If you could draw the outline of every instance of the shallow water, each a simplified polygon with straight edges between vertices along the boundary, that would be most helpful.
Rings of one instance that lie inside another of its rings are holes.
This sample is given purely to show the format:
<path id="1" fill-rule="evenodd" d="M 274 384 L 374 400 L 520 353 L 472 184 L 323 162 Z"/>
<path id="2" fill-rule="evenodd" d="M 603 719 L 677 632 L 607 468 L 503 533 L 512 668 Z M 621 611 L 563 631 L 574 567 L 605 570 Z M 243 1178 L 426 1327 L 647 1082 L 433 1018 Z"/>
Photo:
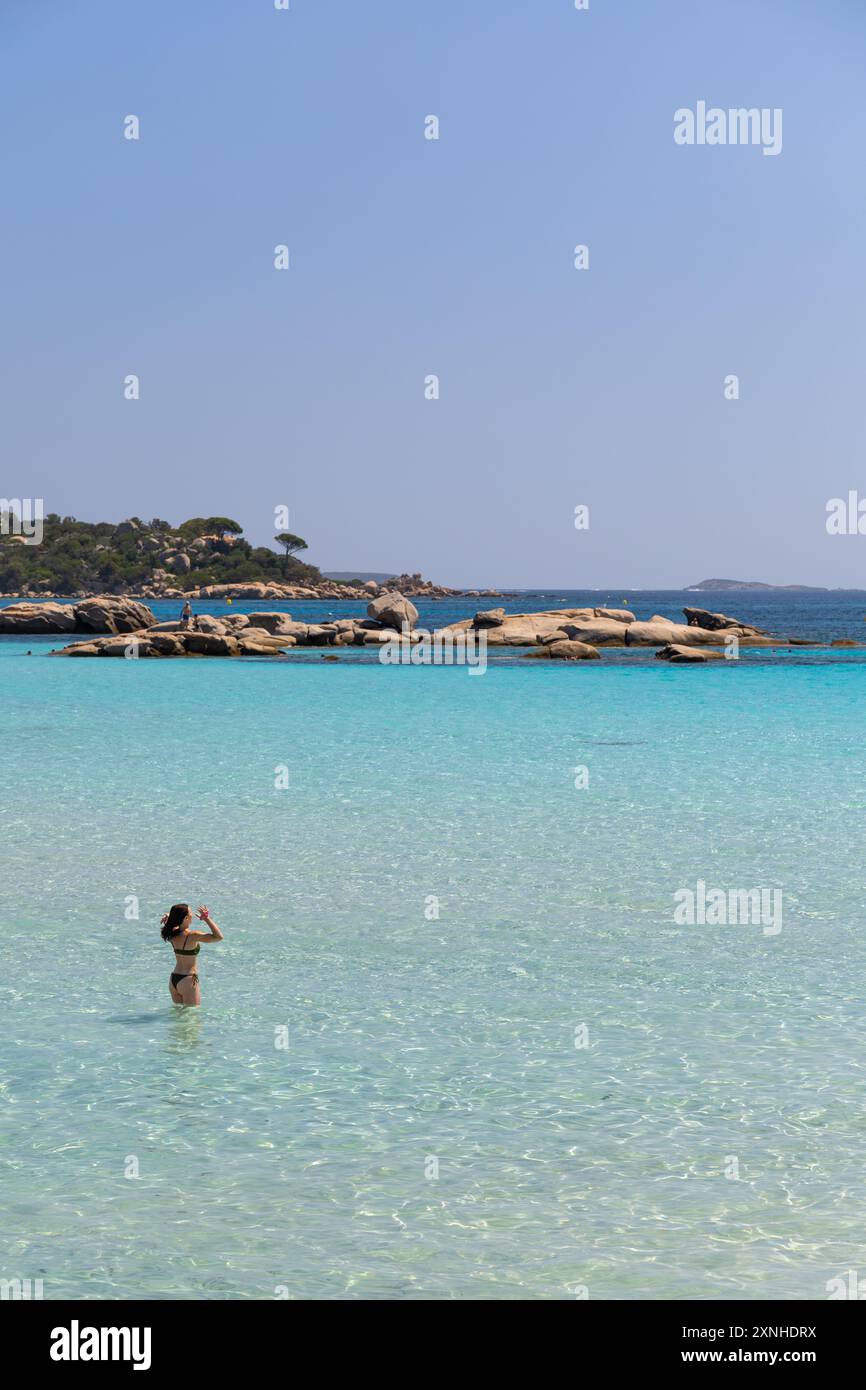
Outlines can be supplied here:
<path id="1" fill-rule="evenodd" d="M 861 1043 L 866 951 L 859 859 L 866 788 L 866 679 L 859 661 L 726 663 L 693 670 L 641 664 L 494 664 L 481 679 L 454 668 L 394 668 L 348 661 L 73 662 L 47 659 L 40 638 L 0 641 L 6 792 L 0 810 L 3 1034 L 0 1103 L 1 1276 L 44 1279 L 46 1298 L 271 1298 L 283 1287 L 292 1298 L 571 1298 L 584 1285 L 592 1298 L 821 1298 L 834 1275 L 864 1267 L 865 1051 Z M 202 949 L 203 1009 L 184 1012 L 169 1004 L 170 950 L 159 941 L 159 915 L 182 899 L 209 903 L 227 941 Z M 726 888 L 780 888 L 784 926 L 677 926 L 673 894 L 699 880 Z M 743 602 L 693 602 L 747 615 Z M 575 767 L 588 768 L 589 787 L 576 790 Z M 288 767 L 288 789 L 274 788 L 277 767 Z"/>

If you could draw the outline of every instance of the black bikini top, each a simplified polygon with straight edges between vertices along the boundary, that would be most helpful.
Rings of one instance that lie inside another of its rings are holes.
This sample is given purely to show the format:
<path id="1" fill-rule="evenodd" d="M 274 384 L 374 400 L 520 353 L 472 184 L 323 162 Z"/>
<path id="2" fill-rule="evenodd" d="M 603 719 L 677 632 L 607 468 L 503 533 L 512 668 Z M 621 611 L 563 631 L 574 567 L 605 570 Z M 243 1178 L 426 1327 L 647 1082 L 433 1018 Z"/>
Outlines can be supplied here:
<path id="1" fill-rule="evenodd" d="M 190 956 L 197 956 L 200 951 L 200 943 L 197 943 L 195 947 L 191 949 L 179 949 L 175 946 L 174 948 L 176 955 Z"/>

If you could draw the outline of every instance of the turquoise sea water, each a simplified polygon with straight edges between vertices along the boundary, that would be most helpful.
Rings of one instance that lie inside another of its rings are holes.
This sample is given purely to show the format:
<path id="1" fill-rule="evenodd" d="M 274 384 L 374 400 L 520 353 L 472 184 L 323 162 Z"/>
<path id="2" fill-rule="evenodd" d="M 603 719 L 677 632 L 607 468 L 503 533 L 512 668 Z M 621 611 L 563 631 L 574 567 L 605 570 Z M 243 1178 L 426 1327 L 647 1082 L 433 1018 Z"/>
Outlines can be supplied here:
<path id="1" fill-rule="evenodd" d="M 824 1298 L 827 1280 L 866 1265 L 866 1076 L 861 1028 L 866 994 L 866 922 L 860 854 L 866 791 L 866 675 L 860 654 L 671 668 L 651 659 L 560 665 L 507 659 L 476 678 L 457 668 L 393 668 L 354 659 L 178 662 L 50 660 L 45 639 L 0 639 L 4 740 L 0 898 L 2 1069 L 0 1096 L 0 1277 L 43 1278 L 46 1298 L 274 1298 L 512 1298 L 676 1298 Z M 202 951 L 203 1009 L 181 1012 L 168 1001 L 171 952 L 159 939 L 159 917 L 175 899 L 209 903 L 227 939 Z M 783 927 L 676 925 L 673 893 L 700 880 L 725 888 L 777 887 L 783 893 Z M 859 598 L 832 633 L 852 633 Z M 741 597 L 711 604 L 749 616 Z M 288 767 L 288 789 L 275 789 L 277 767 Z M 588 768 L 589 786 L 575 788 L 575 767 Z"/>

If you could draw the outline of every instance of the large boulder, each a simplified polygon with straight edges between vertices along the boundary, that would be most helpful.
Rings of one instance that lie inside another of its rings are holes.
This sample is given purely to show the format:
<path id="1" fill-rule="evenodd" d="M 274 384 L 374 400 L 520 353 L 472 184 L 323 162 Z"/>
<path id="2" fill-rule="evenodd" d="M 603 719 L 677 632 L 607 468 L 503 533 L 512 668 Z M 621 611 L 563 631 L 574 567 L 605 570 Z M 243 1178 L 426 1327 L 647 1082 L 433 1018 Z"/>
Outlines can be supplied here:
<path id="1" fill-rule="evenodd" d="M 560 626 L 570 640 L 590 643 L 594 645 L 624 645 L 627 640 L 627 635 L 631 626 L 617 619 L 594 617 L 588 620 L 568 621 L 562 622 Z"/>
<path id="2" fill-rule="evenodd" d="M 25 603 L 14 604 L 0 610 L 0 632 L 28 634 L 73 632 L 76 626 L 75 606 L 55 603 Z"/>
<path id="3" fill-rule="evenodd" d="M 290 613 L 285 613 L 277 611 L 252 612 L 249 616 L 250 626 L 264 629 L 272 634 L 298 635 L 296 629 L 302 626 L 305 630 L 308 625 L 295 623 Z"/>
<path id="4" fill-rule="evenodd" d="M 179 633 L 156 632 L 148 632 L 142 639 L 139 655 L 158 656 L 181 656 L 185 654 L 183 637 Z"/>
<path id="5" fill-rule="evenodd" d="M 292 636 L 299 645 L 305 643 L 311 625 L 293 620 L 287 615 L 256 612 L 249 617 L 249 626 L 269 632 L 273 635 L 287 638 Z M 268 620 L 272 617 L 285 618 L 278 624 L 273 624 Z"/>
<path id="6" fill-rule="evenodd" d="M 306 635 L 302 640 L 305 645 L 316 646 L 334 645 L 337 637 L 337 629 L 328 625 L 311 624 L 307 628 Z"/>
<path id="7" fill-rule="evenodd" d="M 526 653 L 523 659 L 550 659 L 568 661 L 575 661 L 591 659 L 600 659 L 600 654 L 594 646 L 577 641 L 567 640 L 561 640 L 544 645 L 537 650 Z"/>
<path id="8" fill-rule="evenodd" d="M 419 616 L 418 611 L 408 598 L 395 591 L 385 591 L 367 605 L 367 616 L 387 627 L 401 629 L 404 623 L 411 629 L 416 625 Z"/>
<path id="9" fill-rule="evenodd" d="M 129 598 L 104 596 L 83 600 L 74 606 L 76 626 L 80 629 L 101 633 L 120 633 L 133 632 L 150 627 L 155 621 L 154 615 L 148 607 Z"/>
<path id="10" fill-rule="evenodd" d="M 265 642 L 257 642 L 243 635 L 239 641 L 239 654 L 245 656 L 260 656 L 267 657 L 280 654 L 284 650 L 283 646 L 275 647 Z M 287 639 L 287 644 L 294 644 L 294 639 Z"/>
<path id="11" fill-rule="evenodd" d="M 504 624 L 505 618 L 505 609 L 501 607 L 499 608 L 477 612 L 473 619 L 473 626 L 477 629 L 498 627 Z"/>
<path id="12" fill-rule="evenodd" d="M 184 634 L 182 639 L 185 650 L 189 653 L 212 656 L 228 656 L 238 654 L 238 639 L 233 636 L 210 633 L 189 631 Z"/>
<path id="13" fill-rule="evenodd" d="M 716 613 L 697 608 L 685 607 L 683 611 L 688 625 L 702 628 L 706 630 L 725 630 L 734 629 L 741 635 L 749 634 L 754 635 L 765 635 L 762 629 L 744 623 L 721 613 Z"/>
<path id="14" fill-rule="evenodd" d="M 719 631 L 707 631 L 698 627 L 658 620 L 650 622 L 636 622 L 625 628 L 625 645 L 654 646 L 663 647 L 673 643 L 690 646 L 707 645 L 724 645 L 726 635 Z"/>
<path id="15" fill-rule="evenodd" d="M 181 631 L 196 631 L 221 635 L 225 635 L 230 626 L 226 618 L 205 614 L 194 616 L 192 624 L 182 627 Z M 233 622 L 230 627 L 235 628 Z"/>
<path id="16" fill-rule="evenodd" d="M 725 661 L 725 653 L 715 650 L 701 649 L 673 643 L 660 649 L 656 654 L 656 660 L 665 660 L 673 664 L 699 664 L 714 660 Z"/>

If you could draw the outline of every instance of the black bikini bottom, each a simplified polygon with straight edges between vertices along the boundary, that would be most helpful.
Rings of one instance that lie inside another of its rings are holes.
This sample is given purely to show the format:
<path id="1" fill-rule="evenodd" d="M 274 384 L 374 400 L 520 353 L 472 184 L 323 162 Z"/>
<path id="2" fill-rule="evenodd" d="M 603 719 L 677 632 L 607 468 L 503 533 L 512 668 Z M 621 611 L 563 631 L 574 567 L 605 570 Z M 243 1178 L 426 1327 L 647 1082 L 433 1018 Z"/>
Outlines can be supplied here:
<path id="1" fill-rule="evenodd" d="M 194 972 L 186 972 L 182 973 L 171 973 L 171 985 L 176 989 L 178 988 L 178 982 L 190 978 L 197 978 L 197 974 Z"/>

